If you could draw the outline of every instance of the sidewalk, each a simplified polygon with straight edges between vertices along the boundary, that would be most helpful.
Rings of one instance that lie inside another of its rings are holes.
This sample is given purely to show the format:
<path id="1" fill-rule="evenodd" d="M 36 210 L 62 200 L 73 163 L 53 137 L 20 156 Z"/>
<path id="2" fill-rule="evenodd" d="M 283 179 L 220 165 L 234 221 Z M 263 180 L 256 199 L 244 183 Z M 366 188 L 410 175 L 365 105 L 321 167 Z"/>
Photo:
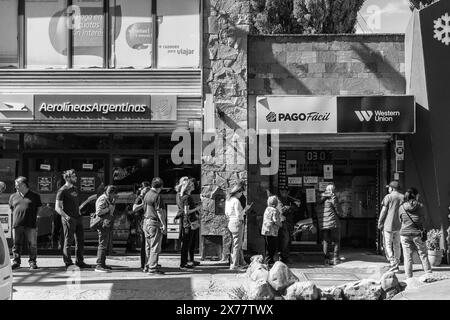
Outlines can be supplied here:
<path id="1" fill-rule="evenodd" d="M 246 279 L 246 275 L 242 273 L 233 273 L 229 271 L 227 265 L 212 261 L 202 261 L 200 266 L 190 273 L 178 270 L 179 262 L 179 255 L 165 254 L 160 257 L 160 262 L 166 275 L 148 275 L 141 272 L 139 256 L 117 256 L 109 257 L 107 263 L 115 269 L 110 273 L 96 273 L 93 269 L 80 271 L 76 270 L 66 271 L 63 265 L 62 258 L 57 256 L 42 256 L 38 257 L 39 270 L 31 271 L 27 268 L 22 268 L 14 271 L 14 299 L 53 299 L 57 300 L 90 299 L 120 299 L 179 300 L 205 300 L 230 299 L 227 292 L 232 288 L 239 287 Z M 305 263 L 300 261 L 293 255 L 293 262 L 289 266 L 299 279 L 312 281 L 321 288 L 359 280 L 365 278 L 379 279 L 386 270 L 386 264 L 384 257 L 365 252 L 351 252 L 342 254 L 347 260 L 336 266 L 326 266 L 316 263 Z M 418 277 L 423 273 L 420 265 L 415 265 L 413 270 L 419 270 L 413 274 Z M 87 256 L 85 262 L 94 265 L 96 260 L 95 256 Z M 444 266 L 434 270 L 438 272 L 450 272 L 450 266 Z M 404 280 L 404 273 L 398 273 L 399 280 Z M 445 293 L 440 294 L 441 298 L 445 297 Z M 450 291 L 446 296 L 450 300 Z"/>

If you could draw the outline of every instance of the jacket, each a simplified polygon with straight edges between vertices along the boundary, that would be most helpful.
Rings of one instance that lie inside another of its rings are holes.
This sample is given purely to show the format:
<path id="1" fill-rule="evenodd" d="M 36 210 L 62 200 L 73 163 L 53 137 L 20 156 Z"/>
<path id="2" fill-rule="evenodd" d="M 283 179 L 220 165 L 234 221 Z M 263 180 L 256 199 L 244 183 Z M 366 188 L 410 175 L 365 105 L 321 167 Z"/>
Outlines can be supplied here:
<path id="1" fill-rule="evenodd" d="M 399 212 L 401 224 L 400 235 L 405 236 L 420 236 L 422 229 L 423 231 L 424 216 L 422 208 L 424 206 L 419 202 L 415 200 L 411 200 L 403 203 L 399 208 Z"/>
<path id="2" fill-rule="evenodd" d="M 334 193 L 325 192 L 321 194 L 321 195 L 316 205 L 316 211 L 318 222 L 319 229 L 330 229 L 339 228 L 339 214 L 338 216 L 339 209 L 339 205 L 336 197 Z"/>
<path id="3" fill-rule="evenodd" d="M 280 213 L 278 209 L 273 207 L 267 207 L 264 213 L 261 235 L 266 236 L 272 236 L 277 237 L 278 235 L 278 231 L 282 224 L 280 217 Z"/>
<path id="4" fill-rule="evenodd" d="M 109 228 L 113 226 L 113 222 L 114 218 L 113 213 L 114 213 L 115 205 L 110 202 L 106 194 L 102 194 L 96 201 L 95 208 L 96 206 L 96 215 L 102 218 L 103 219 L 102 226 L 104 228 Z"/>

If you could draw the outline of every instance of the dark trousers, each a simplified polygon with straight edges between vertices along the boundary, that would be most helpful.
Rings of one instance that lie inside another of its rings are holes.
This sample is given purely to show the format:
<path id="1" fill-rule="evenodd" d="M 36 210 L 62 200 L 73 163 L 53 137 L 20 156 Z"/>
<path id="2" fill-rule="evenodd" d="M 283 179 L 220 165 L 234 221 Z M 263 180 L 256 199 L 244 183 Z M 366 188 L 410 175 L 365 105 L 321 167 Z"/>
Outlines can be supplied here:
<path id="1" fill-rule="evenodd" d="M 54 212 L 52 218 L 52 248 L 55 249 L 62 249 L 64 245 L 64 236 L 62 222 L 62 217 L 58 213 Z"/>
<path id="2" fill-rule="evenodd" d="M 66 265 L 72 263 L 71 255 L 70 250 L 75 238 L 75 243 L 76 263 L 82 263 L 84 259 L 83 255 L 84 247 L 84 233 L 82 220 L 81 216 L 76 218 L 70 217 L 68 221 L 63 218 L 62 220 L 64 235 L 63 260 Z"/>
<path id="3" fill-rule="evenodd" d="M 333 258 L 337 259 L 338 257 L 339 259 L 339 248 L 340 236 L 340 232 L 338 228 L 334 228 L 332 229 L 325 229 L 321 230 L 321 232 L 323 243 L 323 248 L 324 258 L 327 259 L 331 259 L 331 258 L 328 252 L 329 250 L 329 244 L 331 244 L 333 251 Z"/>
<path id="4" fill-rule="evenodd" d="M 265 258 L 264 260 L 266 264 L 273 264 L 274 262 L 274 256 L 277 250 L 278 240 L 278 238 L 274 236 L 265 236 Z"/>
<path id="5" fill-rule="evenodd" d="M 141 239 L 140 254 L 140 256 L 141 268 L 144 269 L 146 265 L 146 242 L 144 234 L 143 233 L 139 235 Z"/>
<path id="6" fill-rule="evenodd" d="M 193 263 L 194 259 L 195 241 L 196 230 L 192 230 L 189 228 L 184 228 L 182 237 L 181 254 L 181 259 L 180 266 L 184 266 L 186 265 L 188 261 Z"/>
<path id="7" fill-rule="evenodd" d="M 105 228 L 101 227 L 97 229 L 98 233 L 98 237 L 99 241 L 97 253 L 97 260 L 96 262 L 98 266 L 105 266 L 106 264 L 106 252 L 108 245 L 111 233 L 109 228 Z"/>
<path id="8" fill-rule="evenodd" d="M 289 226 L 286 222 L 283 222 L 282 227 L 279 229 L 278 234 L 278 248 L 280 252 L 280 257 L 282 262 L 286 262 L 289 258 L 290 248 L 291 234 Z"/>
<path id="9" fill-rule="evenodd" d="M 28 245 L 29 249 L 29 263 L 36 263 L 37 253 L 37 228 L 33 228 L 18 226 L 13 229 L 13 246 L 12 251 L 14 258 L 14 262 L 21 264 L 21 252 L 23 246 Z"/>

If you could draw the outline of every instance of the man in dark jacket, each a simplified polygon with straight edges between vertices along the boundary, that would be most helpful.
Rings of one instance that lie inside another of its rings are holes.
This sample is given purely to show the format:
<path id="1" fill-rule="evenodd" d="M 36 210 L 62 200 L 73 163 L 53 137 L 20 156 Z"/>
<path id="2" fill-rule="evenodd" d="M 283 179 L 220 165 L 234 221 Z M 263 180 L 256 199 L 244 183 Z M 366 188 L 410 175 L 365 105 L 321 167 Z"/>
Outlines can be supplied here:
<path id="1" fill-rule="evenodd" d="M 282 225 L 278 232 L 278 247 L 280 251 L 280 260 L 284 263 L 289 263 L 290 244 L 294 225 L 294 217 L 295 213 L 298 209 L 300 203 L 296 203 L 289 198 L 288 194 L 288 190 L 287 186 L 281 186 L 279 190 L 280 194 L 278 198 L 278 207 L 277 207 L 281 214 Z"/>
<path id="2" fill-rule="evenodd" d="M 334 192 L 335 188 L 334 184 L 329 184 L 326 188 L 325 192 L 321 194 L 316 206 L 316 210 L 319 230 L 320 230 L 323 243 L 323 251 L 325 260 L 325 264 L 339 264 L 339 258 L 340 227 L 339 214 L 340 211 L 337 198 Z M 333 247 L 333 259 L 331 260 L 328 253 L 328 246 L 330 242 Z"/>

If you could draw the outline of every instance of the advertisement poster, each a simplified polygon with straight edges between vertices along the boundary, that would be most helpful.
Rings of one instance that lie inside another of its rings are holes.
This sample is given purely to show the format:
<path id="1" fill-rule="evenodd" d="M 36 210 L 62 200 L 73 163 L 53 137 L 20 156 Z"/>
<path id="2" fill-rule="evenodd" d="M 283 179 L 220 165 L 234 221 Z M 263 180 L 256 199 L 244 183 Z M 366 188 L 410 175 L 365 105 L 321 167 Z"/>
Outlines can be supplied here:
<path id="1" fill-rule="evenodd" d="M 304 179 L 304 184 L 306 185 L 310 185 L 317 184 L 318 182 L 318 176 L 305 176 Z"/>
<path id="2" fill-rule="evenodd" d="M 167 239 L 179 239 L 179 223 L 173 223 L 174 219 L 177 214 L 179 208 L 175 205 L 167 205 Z"/>
<path id="3" fill-rule="evenodd" d="M 297 160 L 286 160 L 286 174 L 289 175 L 295 175 L 297 171 Z"/>
<path id="4" fill-rule="evenodd" d="M 302 186 L 302 177 L 288 177 L 288 186 Z"/>
<path id="5" fill-rule="evenodd" d="M 200 58 L 200 39 L 198 35 L 200 34 L 199 11 L 199 0 L 160 0 L 157 2 L 158 10 L 158 50 L 157 59 L 159 68 L 199 67 Z"/>
<path id="6" fill-rule="evenodd" d="M 323 168 L 324 175 L 324 179 L 333 179 L 333 165 L 324 165 Z"/>
<path id="7" fill-rule="evenodd" d="M 12 228 L 11 211 L 9 207 L 9 205 L 4 204 L 0 204 L 0 222 L 6 237 L 7 238 L 11 238 L 12 236 Z"/>
<path id="8" fill-rule="evenodd" d="M 310 188 L 306 189 L 306 202 L 309 203 L 315 203 L 316 201 L 316 193 L 314 188 Z"/>
<path id="9" fill-rule="evenodd" d="M 38 191 L 41 192 L 52 192 L 52 177 L 38 177 Z"/>
<path id="10" fill-rule="evenodd" d="M 81 177 L 80 180 L 80 191 L 83 192 L 94 192 L 95 190 L 95 177 Z"/>

